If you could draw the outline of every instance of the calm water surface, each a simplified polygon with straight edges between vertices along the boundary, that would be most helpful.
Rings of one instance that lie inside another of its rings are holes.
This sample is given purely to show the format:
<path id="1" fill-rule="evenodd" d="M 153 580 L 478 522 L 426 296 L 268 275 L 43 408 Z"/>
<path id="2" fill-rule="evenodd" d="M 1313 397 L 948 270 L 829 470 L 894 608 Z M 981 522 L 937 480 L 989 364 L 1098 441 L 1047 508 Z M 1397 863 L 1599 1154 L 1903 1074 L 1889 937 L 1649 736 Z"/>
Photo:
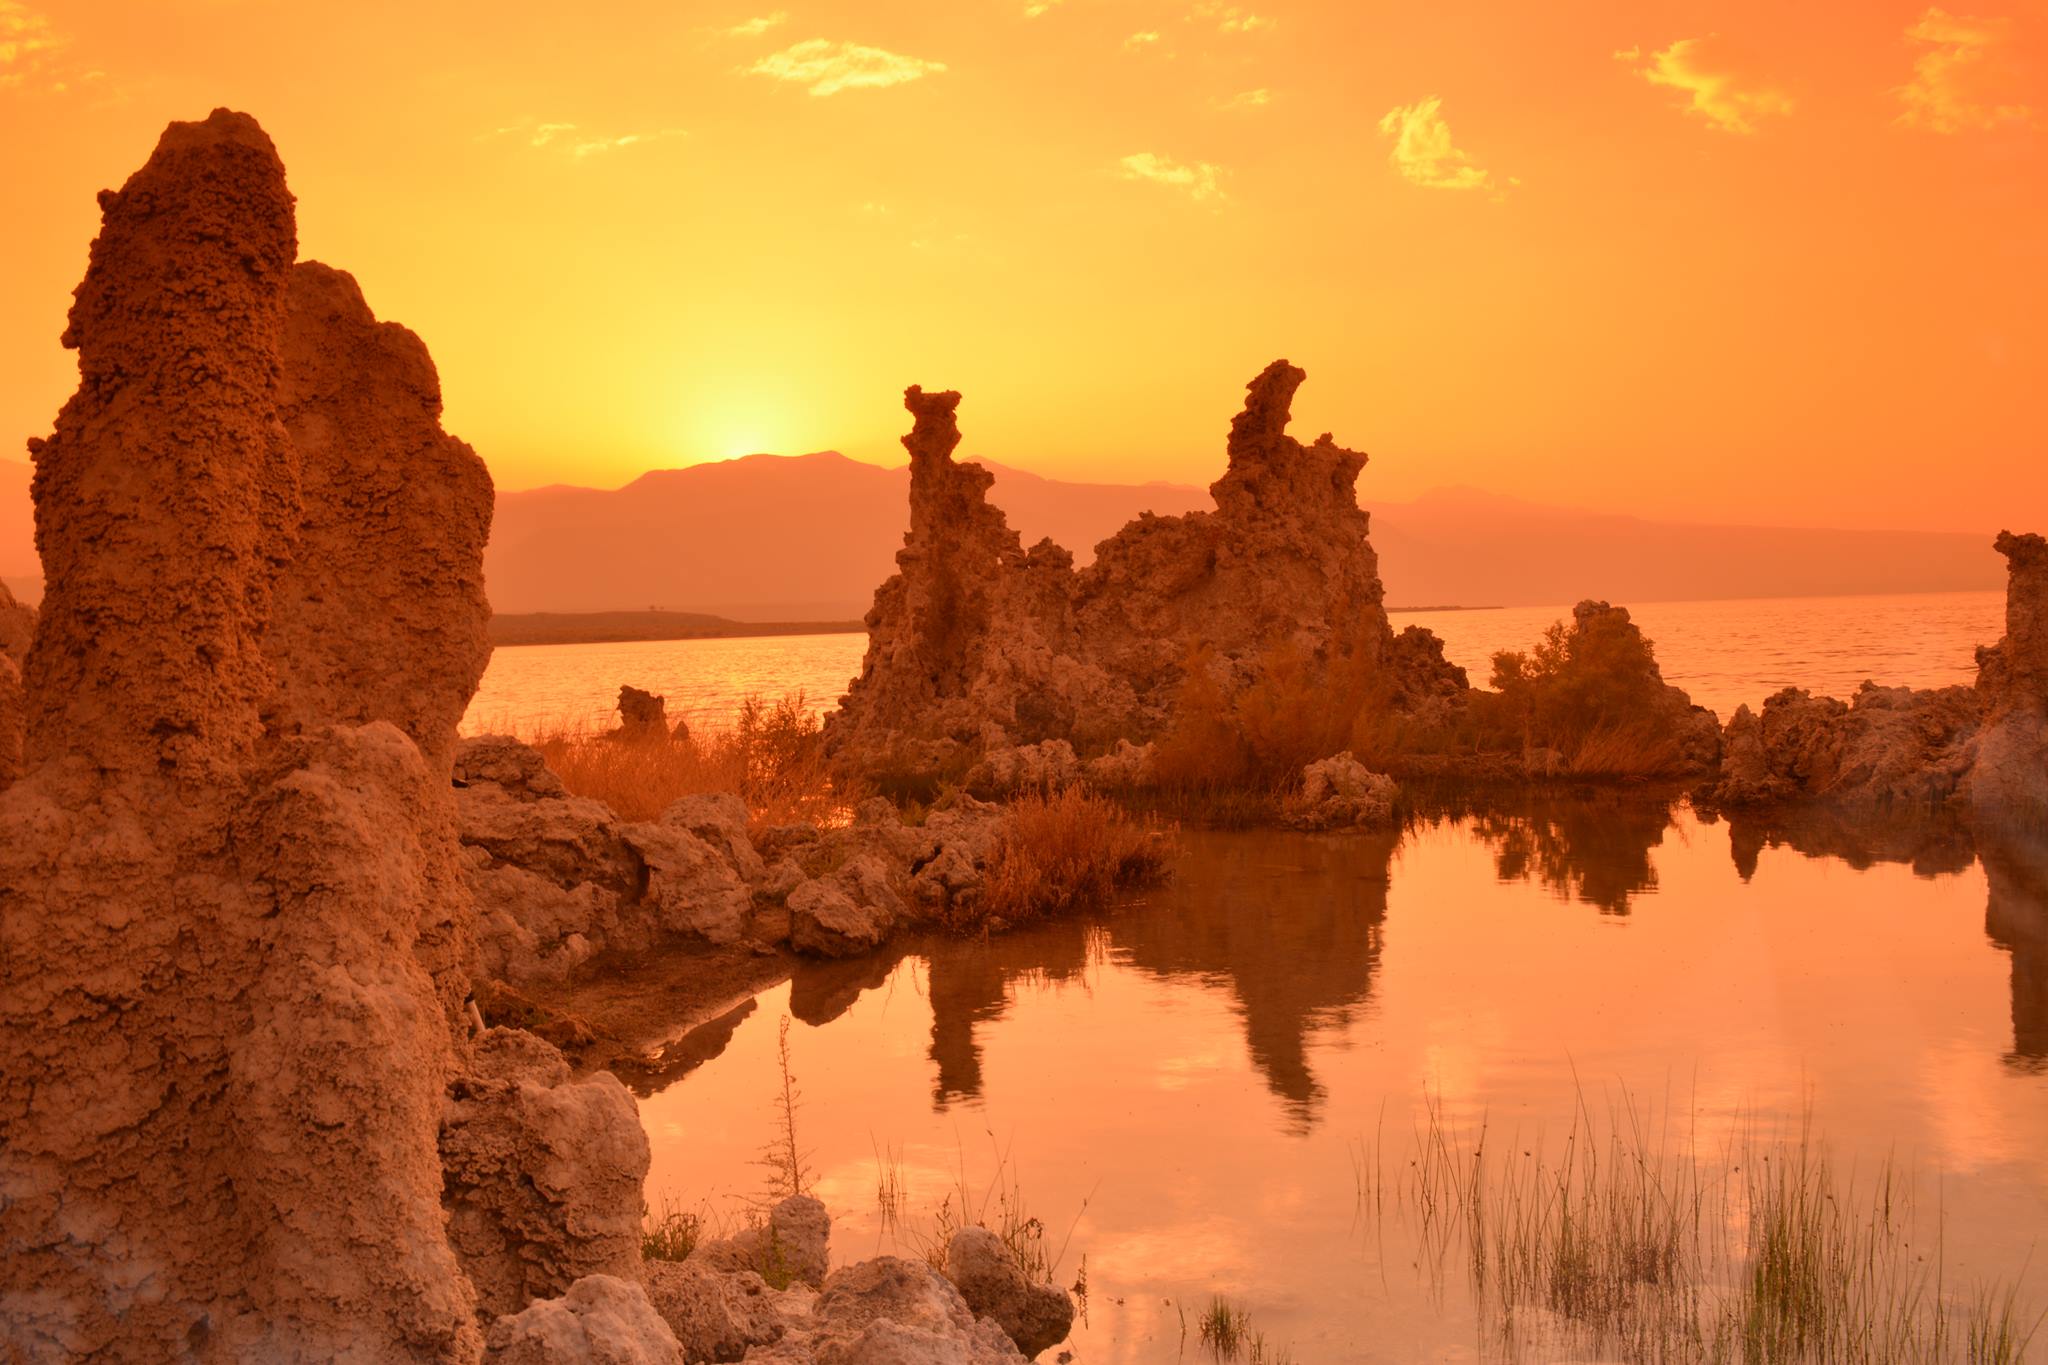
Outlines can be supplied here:
<path id="1" fill-rule="evenodd" d="M 1725 719 L 1740 702 L 1753 705 L 1787 684 L 1846 697 L 1865 679 L 1923 687 L 1973 681 L 1975 647 L 1996 641 L 2003 633 L 2003 595 L 1996 592 L 1646 604 L 1631 611 L 1653 641 L 1667 677 Z M 629 683 L 667 696 L 670 715 L 721 724 L 749 693 L 773 699 L 801 690 L 817 708 L 830 708 L 859 670 L 867 637 L 857 633 L 713 640 L 515 647 L 498 649 L 465 721 L 467 731 L 607 724 L 620 684 Z M 1568 607 L 1400 613 L 1393 624 L 1426 626 L 1445 640 L 1447 655 L 1484 685 L 1494 651 L 1529 648 Z"/>
<path id="2" fill-rule="evenodd" d="M 2038 865 L 1982 864 L 1936 836 L 1860 848 L 1833 827 L 1785 834 L 1702 823 L 1681 807 L 1557 802 L 1511 816 L 1441 819 L 1401 836 L 1190 832 L 1174 883 L 1096 924 L 1066 924 L 980 943 L 932 943 L 896 961 L 815 966 L 708 1030 L 731 1038 L 711 1059 L 641 1102 L 654 1150 L 649 1193 L 732 1201 L 759 1188 L 758 1156 L 771 1131 L 779 1018 L 792 1014 L 791 1061 L 804 1098 L 799 1127 L 835 1221 L 835 1258 L 915 1251 L 914 1231 L 962 1180 L 979 1197 L 1004 1167 L 1065 1249 L 1063 1281 L 1086 1259 L 1090 1310 L 1072 1345 L 1080 1362 L 1180 1359 L 1181 1322 L 1222 1292 L 1299 1362 L 1482 1360 L 1478 1322 L 1456 1264 L 1439 1293 L 1407 1220 L 1359 1218 L 1354 1161 L 1376 1143 L 1394 1180 L 1428 1102 L 1463 1132 L 1558 1151 L 1578 1105 L 1602 1115 L 1626 1095 L 1677 1148 L 1713 1149 L 1734 1129 L 1792 1141 L 1807 1123 L 1846 1176 L 1891 1156 L 1913 1173 L 1922 1209 L 1940 1212 L 1951 1284 L 2019 1274 L 2039 1304 L 2048 1216 L 2048 917 Z M 893 1228 L 877 1209 L 880 1170 L 899 1161 L 908 1212 Z"/>

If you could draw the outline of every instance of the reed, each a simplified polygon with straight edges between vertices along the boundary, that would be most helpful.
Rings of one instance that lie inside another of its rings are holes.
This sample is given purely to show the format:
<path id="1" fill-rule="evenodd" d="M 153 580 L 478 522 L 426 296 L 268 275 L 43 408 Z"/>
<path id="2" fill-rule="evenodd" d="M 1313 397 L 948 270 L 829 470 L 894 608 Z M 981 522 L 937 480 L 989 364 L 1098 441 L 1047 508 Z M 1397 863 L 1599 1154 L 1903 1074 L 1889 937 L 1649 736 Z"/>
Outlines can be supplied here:
<path id="1" fill-rule="evenodd" d="M 1390 1189 L 1383 1142 L 1360 1143 L 1353 1152 L 1355 1195 L 1361 1219 L 1413 1218 L 1426 1270 L 1440 1281 L 1449 1265 L 1462 1264 L 1492 1354 L 1507 1360 L 1548 1360 L 1565 1351 L 1660 1365 L 2006 1365 L 2023 1360 L 2044 1318 L 2023 1306 L 2016 1283 L 1958 1286 L 1944 1279 L 1940 1222 L 1915 1215 L 1911 1180 L 1887 1160 L 1864 1180 L 1838 1174 L 1827 1150 L 1804 1130 L 1796 1141 L 1763 1141 L 1743 1130 L 1707 1158 L 1676 1138 L 1670 1114 L 1657 1118 L 1622 1097 L 1597 1124 L 1582 1100 L 1560 1150 L 1553 1156 L 1541 1142 L 1499 1141 L 1484 1124 L 1470 1137 L 1454 1129 L 1435 1098 L 1426 1102 L 1407 1157 Z"/>

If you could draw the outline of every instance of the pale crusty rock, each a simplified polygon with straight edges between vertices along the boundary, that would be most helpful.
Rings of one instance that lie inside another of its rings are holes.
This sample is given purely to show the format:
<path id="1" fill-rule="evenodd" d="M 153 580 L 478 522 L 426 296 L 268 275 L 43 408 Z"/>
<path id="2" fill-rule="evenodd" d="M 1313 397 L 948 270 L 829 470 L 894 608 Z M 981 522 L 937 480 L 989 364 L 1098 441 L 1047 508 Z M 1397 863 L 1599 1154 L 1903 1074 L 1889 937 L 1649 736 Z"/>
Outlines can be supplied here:
<path id="1" fill-rule="evenodd" d="M 1120 790 L 1144 787 L 1151 784 L 1157 746 L 1152 743 L 1137 745 L 1126 739 L 1118 739 L 1110 752 L 1087 761 L 1084 765 L 1084 774 L 1089 785 L 1104 790 Z"/>
<path id="2" fill-rule="evenodd" d="M 678 799 L 662 813 L 659 823 L 684 829 L 717 848 L 743 880 L 751 884 L 760 881 L 765 872 L 765 866 L 749 835 L 750 814 L 744 800 L 735 793 L 690 794 Z"/>
<path id="3" fill-rule="evenodd" d="M 987 798 L 1027 791 L 1047 792 L 1061 790 L 1080 779 L 1081 765 L 1071 744 L 1066 739 L 1052 739 L 1029 745 L 1008 746 L 987 750 L 968 773 L 963 785 L 977 796 Z"/>
<path id="4" fill-rule="evenodd" d="M 1199 645 L 1212 651 L 1233 688 L 1254 680 L 1264 654 L 1283 643 L 1323 659 L 1332 649 L 1361 650 L 1376 664 L 1391 662 L 1392 643 L 1365 514 L 1357 505 L 1354 482 L 1366 458 L 1323 437 L 1306 447 L 1284 433 L 1291 399 L 1304 372 L 1279 360 L 1254 379 L 1228 439 L 1229 469 L 1212 487 L 1216 510 L 1169 518 L 1145 515 L 1099 546 L 1094 564 L 1077 575 L 1068 552 L 1046 541 L 1028 550 L 985 496 L 994 476 L 978 465 L 956 463 L 958 393 L 905 392 L 914 430 L 903 441 L 911 456 L 910 524 L 895 574 L 880 587 L 867 618 L 871 641 L 861 674 L 826 725 L 826 744 L 838 763 L 865 773 L 928 775 L 963 771 L 975 756 L 1057 741 L 1098 754 L 1120 739 L 1142 742 L 1168 724 L 1190 654 Z M 1404 678 L 1429 652 L 1411 645 L 1404 650 Z"/>
<path id="5" fill-rule="evenodd" d="M 479 1039 L 471 1067 L 450 1088 L 439 1130 L 448 1236 L 486 1314 L 511 1314 L 535 1299 L 554 1297 L 588 1275 L 638 1276 L 642 1193 L 651 1153 L 632 1095 L 608 1071 L 571 1081 L 567 1065 L 554 1047 L 526 1032 L 492 1028 Z"/>
<path id="6" fill-rule="evenodd" d="M 441 430 L 442 398 L 437 372 L 422 340 L 399 324 L 378 321 L 349 273 L 304 261 L 291 274 L 278 409 L 300 459 L 301 522 L 296 552 L 284 570 L 262 648 L 290 666 L 280 670 L 271 724 L 288 732 L 302 725 L 388 719 L 409 735 L 435 767 L 447 767 L 457 726 L 490 657 L 488 604 L 477 564 L 489 534 L 494 496 L 490 475 L 474 450 Z M 360 629 L 366 619 L 380 622 L 374 634 Z"/>
<path id="7" fill-rule="evenodd" d="M 467 988 L 456 960 L 466 917 L 445 810 L 447 733 L 406 734 L 386 692 L 357 694 L 337 678 L 322 712 L 302 707 L 288 729 L 278 680 L 310 675 L 294 644 L 269 628 L 298 609 L 285 585 L 305 529 L 301 457 L 280 417 L 295 228 L 281 163 L 264 132 L 248 117 L 219 110 L 204 122 L 171 125 L 145 167 L 101 201 L 104 221 L 64 339 L 79 350 L 80 384 L 48 440 L 33 443 L 37 516 L 48 591 L 25 676 L 26 773 L 0 795 L 0 1264 L 10 1348 L 29 1358 L 473 1360 L 480 1349 L 473 1291 L 444 1235 L 436 1132 L 445 1084 L 466 1043 L 449 1022 Z M 459 716 L 469 697 L 462 669 L 422 669 L 425 715 Z M 353 643 L 368 656 L 393 657 L 393 625 L 375 617 L 349 622 Z M 330 590 L 360 601 L 375 593 L 345 560 Z M 443 568 L 480 594 L 480 556 L 455 554 Z"/>
<path id="8" fill-rule="evenodd" d="M 530 801 L 567 796 L 566 788 L 538 750 L 511 736 L 484 735 L 459 739 L 452 759 L 452 781 L 457 788 L 492 787 L 515 800 Z"/>
<path id="9" fill-rule="evenodd" d="M 691 797 L 675 803 L 659 823 L 625 822 L 600 800 L 570 796 L 537 751 L 507 736 L 465 738 L 454 749 L 455 806 L 468 888 L 477 906 L 477 960 L 486 975 L 514 986 L 560 978 L 604 949 L 646 950 L 671 935 L 692 935 L 717 944 L 736 942 L 744 933 L 753 907 L 753 882 L 766 880 L 768 870 L 746 836 L 744 805 L 735 797 Z"/>
<path id="10" fill-rule="evenodd" d="M 638 1282 L 619 1276 L 599 1274 L 580 1279 L 559 1297 L 537 1301 L 516 1314 L 499 1318 L 490 1328 L 484 1360 L 489 1365 L 680 1365 L 685 1359 L 675 1337 Z"/>
<path id="11" fill-rule="evenodd" d="M 1714 805 L 1741 806 L 1811 799 L 1931 808 L 1951 797 L 1970 766 L 1970 739 L 1983 715 L 1980 695 L 1965 687 L 1924 690 L 1885 688 L 1866 682 L 1849 703 L 1788 687 L 1766 700 L 1760 714 L 1739 706 L 1724 732 L 1721 771 L 1710 795 Z"/>
<path id="12" fill-rule="evenodd" d="M 805 881 L 788 894 L 785 902 L 792 918 L 790 945 L 799 951 L 829 957 L 848 957 L 874 950 L 887 936 L 894 923 L 886 911 L 874 905 L 860 905 L 836 879 L 813 878 Z"/>
<path id="13" fill-rule="evenodd" d="M 945 1273 L 977 1317 L 991 1320 L 1008 1335 L 1023 1355 L 1033 1357 L 1066 1339 L 1071 1329 L 1076 1309 L 1067 1291 L 1048 1283 L 1034 1282 L 1025 1275 L 1002 1240 L 985 1227 L 971 1226 L 956 1231 L 947 1247 Z"/>
<path id="14" fill-rule="evenodd" d="M 777 1285 L 800 1283 L 816 1287 L 825 1282 L 829 1260 L 830 1217 L 823 1203 L 813 1196 L 798 1193 L 776 1202 L 763 1222 L 725 1238 L 700 1243 L 690 1254 L 690 1262 L 721 1272 L 748 1272 Z"/>
<path id="15" fill-rule="evenodd" d="M 687 1364 L 740 1361 L 752 1347 L 769 1345 L 781 1339 L 792 1322 L 807 1317 L 814 1297 L 805 1288 L 774 1290 L 754 1270 L 722 1271 L 696 1260 L 676 1262 L 649 1259 L 643 1267 L 647 1296 L 674 1334 Z"/>
<path id="16" fill-rule="evenodd" d="M 1966 786 L 1969 804 L 1985 820 L 2039 824 L 2048 812 L 2048 540 L 2041 535 L 2000 532 L 1994 547 L 2008 560 L 2007 631 L 1998 645 L 1979 650 L 1979 691 L 1986 708 L 1986 720 L 1977 737 Z"/>
<path id="17" fill-rule="evenodd" d="M 1300 790 L 1287 801 L 1288 820 L 1301 829 L 1324 829 L 1390 825 L 1399 788 L 1391 777 L 1374 772 L 1347 751 L 1304 766 Z"/>
<path id="18" fill-rule="evenodd" d="M 747 1360 L 785 1365 L 1013 1365 L 1025 1358 L 997 1324 L 977 1319 L 956 1288 L 938 1271 L 926 1263 L 886 1255 L 836 1271 L 828 1277 L 807 1323 L 796 1324 L 775 1344 L 749 1352 Z"/>

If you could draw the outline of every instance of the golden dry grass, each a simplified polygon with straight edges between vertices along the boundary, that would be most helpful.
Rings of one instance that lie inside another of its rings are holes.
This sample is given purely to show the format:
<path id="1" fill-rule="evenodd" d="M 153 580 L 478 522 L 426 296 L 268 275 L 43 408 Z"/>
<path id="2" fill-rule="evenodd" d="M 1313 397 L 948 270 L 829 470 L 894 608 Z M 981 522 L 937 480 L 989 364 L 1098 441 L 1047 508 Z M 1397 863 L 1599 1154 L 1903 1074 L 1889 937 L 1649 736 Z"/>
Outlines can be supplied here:
<path id="1" fill-rule="evenodd" d="M 1014 925 L 1100 907 L 1121 891 L 1156 883 L 1166 877 L 1170 840 L 1164 828 L 1151 818 L 1132 813 L 1116 802 L 1074 786 L 1057 793 L 1027 793 L 1015 798 L 1006 811 L 1004 827 L 988 867 L 980 897 L 970 905 L 948 913 L 947 926 L 957 930 L 978 928 L 995 920 Z"/>
<path id="2" fill-rule="evenodd" d="M 623 819 L 654 821 L 675 799 L 694 794 L 733 792 L 745 799 L 757 825 L 773 825 L 802 820 L 825 822 L 858 794 L 831 780 L 823 756 L 818 722 L 799 693 L 770 704 L 749 697 L 731 725 L 722 729 L 701 728 L 682 738 L 627 739 L 586 728 L 555 726 L 522 736 L 540 752 L 571 793 L 603 801 Z"/>

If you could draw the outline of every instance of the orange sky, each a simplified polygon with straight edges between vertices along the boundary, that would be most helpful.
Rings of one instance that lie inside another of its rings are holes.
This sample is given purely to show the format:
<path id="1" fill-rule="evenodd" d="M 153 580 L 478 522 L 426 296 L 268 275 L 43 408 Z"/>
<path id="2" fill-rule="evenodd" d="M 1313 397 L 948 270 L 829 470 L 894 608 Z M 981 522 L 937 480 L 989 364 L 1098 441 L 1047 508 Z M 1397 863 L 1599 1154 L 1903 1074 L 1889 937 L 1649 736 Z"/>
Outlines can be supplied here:
<path id="1" fill-rule="evenodd" d="M 1918 3 L 1310 3 L 1306 0 L 668 0 L 611 4 L 0 0 L 0 425 L 7 459 L 48 424 L 76 374 L 55 340 L 98 219 L 92 195 L 141 163 L 163 123 L 224 104 L 256 113 L 279 143 L 299 197 L 302 252 L 354 271 L 377 309 L 425 336 L 444 375 L 450 428 L 479 446 L 503 486 L 621 483 L 642 470 L 751 451 L 826 448 L 894 464 L 905 383 L 962 388 L 968 450 L 1063 478 L 1209 480 L 1244 381 L 1276 355 L 1308 368 L 1297 424 L 1373 452 L 1366 491 L 1390 499 L 1460 482 L 1554 502 L 1680 518 L 1974 530 L 2048 519 L 2048 0 L 1968 0 L 1949 13 Z"/>

